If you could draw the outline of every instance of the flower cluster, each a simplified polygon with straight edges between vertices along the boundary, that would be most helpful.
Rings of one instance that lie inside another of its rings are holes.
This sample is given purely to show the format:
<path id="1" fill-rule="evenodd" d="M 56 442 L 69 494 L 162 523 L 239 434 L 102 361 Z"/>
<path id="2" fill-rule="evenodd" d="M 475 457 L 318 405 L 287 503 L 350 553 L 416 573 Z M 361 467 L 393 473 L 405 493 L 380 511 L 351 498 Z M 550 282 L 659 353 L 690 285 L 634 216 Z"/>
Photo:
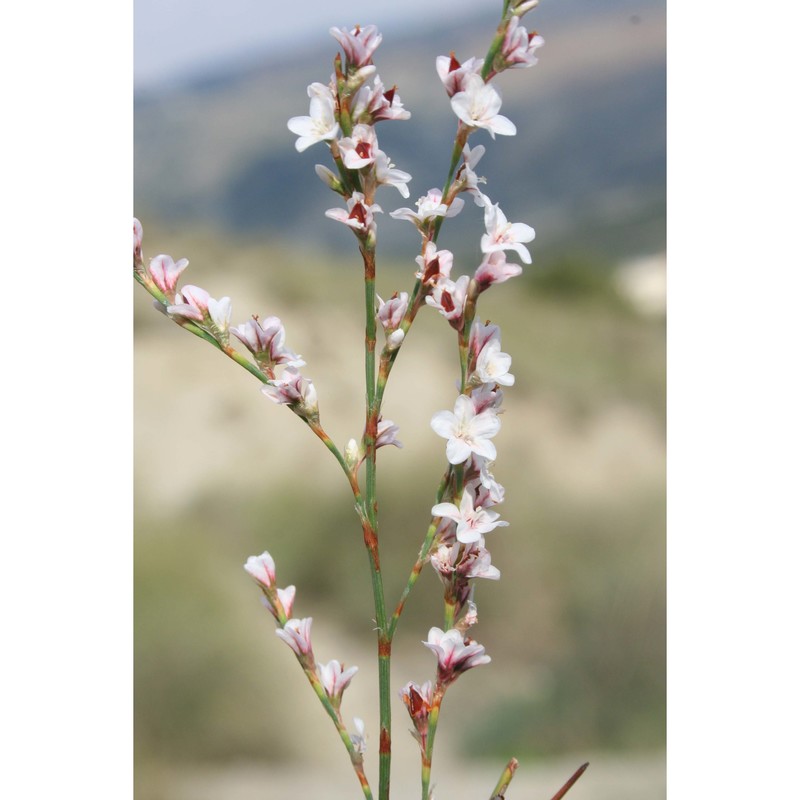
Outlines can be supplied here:
<path id="1" fill-rule="evenodd" d="M 334 73 L 328 84 L 312 83 L 308 88 L 310 103 L 308 116 L 293 117 L 287 122 L 289 130 L 297 135 L 296 148 L 300 153 L 315 143 L 326 142 L 338 172 L 320 164 L 316 166 L 317 173 L 328 186 L 344 198 L 345 208 L 337 207 L 327 211 L 325 215 L 350 227 L 361 240 L 374 246 L 376 234 L 375 214 L 383 211 L 374 199 L 377 186 L 384 185 L 395 187 L 404 198 L 409 196 L 408 184 L 412 175 L 396 168 L 389 157 L 380 147 L 375 127 L 378 122 L 409 119 L 410 113 L 405 109 L 395 86 L 387 89 L 377 73 L 372 58 L 383 37 L 374 25 L 351 29 L 331 28 L 330 32 L 341 46 L 345 57 L 337 56 Z"/>

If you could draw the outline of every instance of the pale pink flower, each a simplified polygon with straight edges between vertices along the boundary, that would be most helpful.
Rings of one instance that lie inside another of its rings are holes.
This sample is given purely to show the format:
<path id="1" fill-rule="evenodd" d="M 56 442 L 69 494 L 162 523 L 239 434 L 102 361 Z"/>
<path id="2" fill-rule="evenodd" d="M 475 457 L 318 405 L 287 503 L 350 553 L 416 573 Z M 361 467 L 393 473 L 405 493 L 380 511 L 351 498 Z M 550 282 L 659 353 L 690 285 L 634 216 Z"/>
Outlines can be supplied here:
<path id="1" fill-rule="evenodd" d="M 515 378 L 509 371 L 512 361 L 511 356 L 500 351 L 501 345 L 499 339 L 492 339 L 482 348 L 478 356 L 473 377 L 485 384 L 495 383 L 505 386 L 510 386 L 514 384 Z"/>
<path id="2" fill-rule="evenodd" d="M 534 66 L 538 61 L 534 52 L 545 43 L 543 37 L 536 32 L 529 33 L 520 23 L 518 16 L 513 16 L 508 25 L 501 50 L 501 54 L 506 68 L 524 68 Z"/>
<path id="3" fill-rule="evenodd" d="M 313 655 L 310 637 L 310 632 L 312 621 L 312 617 L 300 619 L 290 619 L 284 624 L 283 628 L 276 629 L 276 635 L 284 641 L 295 653 L 299 657 Z"/>
<path id="4" fill-rule="evenodd" d="M 325 211 L 326 216 L 349 226 L 359 233 L 367 235 L 375 230 L 374 213 L 383 213 L 381 208 L 378 204 L 368 205 L 364 203 L 364 195 L 359 192 L 354 192 L 347 202 L 347 209 L 336 208 Z"/>
<path id="5" fill-rule="evenodd" d="M 293 584 L 283 589 L 280 588 L 276 589 L 276 593 L 279 600 L 287 617 L 291 617 L 296 592 L 296 588 Z"/>
<path id="6" fill-rule="evenodd" d="M 407 219 L 419 227 L 424 226 L 429 220 L 439 217 L 452 217 L 458 214 L 464 206 L 463 199 L 455 197 L 449 206 L 443 202 L 442 190 L 433 187 L 427 194 L 416 201 L 417 211 L 404 207 L 389 213 L 394 219 Z"/>
<path id="7" fill-rule="evenodd" d="M 380 77 L 376 76 L 372 87 L 365 85 L 359 89 L 352 103 L 351 116 L 353 122 L 370 124 L 383 120 L 405 120 L 410 118 L 410 112 L 404 109 L 395 86 L 388 90 L 385 89 Z"/>
<path id="8" fill-rule="evenodd" d="M 455 282 L 446 278 L 441 279 L 432 287 L 431 292 L 425 298 L 426 303 L 437 310 L 459 331 L 463 323 L 463 316 L 466 303 L 470 280 L 469 276 L 460 276 Z"/>
<path id="9" fill-rule="evenodd" d="M 317 394 L 312 381 L 305 379 L 294 367 L 287 367 L 279 378 L 271 380 L 261 388 L 262 393 L 275 403 L 289 405 L 298 415 L 308 418 L 312 418 L 318 415 L 318 407 Z"/>
<path id="10" fill-rule="evenodd" d="M 423 254 L 415 258 L 416 262 L 421 269 L 414 276 L 427 286 L 433 286 L 444 278 L 449 278 L 453 264 L 453 253 L 447 249 L 438 250 L 435 242 L 427 241 L 425 246 Z"/>
<path id="11" fill-rule="evenodd" d="M 274 585 L 275 577 L 275 564 L 273 559 L 268 551 L 264 551 L 260 556 L 249 556 L 243 568 L 262 586 L 269 589 Z"/>
<path id="12" fill-rule="evenodd" d="M 455 401 L 454 411 L 441 411 L 436 413 L 431 420 L 431 426 L 437 434 L 448 440 L 446 450 L 448 461 L 452 464 L 460 464 L 467 460 L 472 453 L 494 460 L 496 456 L 496 448 L 490 440 L 499 432 L 501 424 L 495 410 L 491 407 L 476 413 L 471 397 L 462 394 Z"/>
<path id="13" fill-rule="evenodd" d="M 239 339 L 253 355 L 259 365 L 263 368 L 271 368 L 280 364 L 296 367 L 303 366 L 306 362 L 298 355 L 294 353 L 285 346 L 285 330 L 279 318 L 270 315 L 262 321 L 255 317 L 243 324 L 231 329 L 231 333 Z"/>
<path id="14" fill-rule="evenodd" d="M 287 123 L 289 130 L 300 137 L 295 144 L 297 151 L 302 152 L 310 146 L 319 142 L 338 138 L 340 130 L 335 111 L 336 103 L 332 92 L 329 87 L 318 83 L 308 86 L 308 94 L 310 98 L 310 105 L 309 116 L 299 116 L 290 118 Z"/>
<path id="15" fill-rule="evenodd" d="M 353 127 L 351 135 L 338 141 L 338 146 L 341 153 L 343 162 L 348 169 L 358 170 L 374 163 L 378 149 L 377 137 L 374 129 L 371 125 L 359 124 Z"/>
<path id="16" fill-rule="evenodd" d="M 154 283 L 170 301 L 174 301 L 178 280 L 181 274 L 189 264 L 188 259 L 180 259 L 177 263 L 173 261 L 172 256 L 161 254 L 151 259 L 148 267 L 148 271 Z"/>
<path id="17" fill-rule="evenodd" d="M 467 75 L 464 81 L 463 90 L 451 97 L 451 106 L 457 117 L 469 127 L 486 129 L 494 139 L 496 134 L 505 135 L 516 135 L 516 126 L 507 118 L 499 114 L 502 101 L 499 92 L 490 84 L 486 84 L 479 75 Z"/>
<path id="18" fill-rule="evenodd" d="M 177 316 L 194 321 L 200 322 L 210 328 L 216 337 L 226 337 L 231 315 L 231 301 L 229 297 L 224 297 L 219 300 L 212 298 L 203 288 L 188 285 L 175 295 L 175 303 L 167 307 L 166 311 L 171 316 Z"/>
<path id="19" fill-rule="evenodd" d="M 522 267 L 517 264 L 507 262 L 505 252 L 498 250 L 487 255 L 477 269 L 474 277 L 479 287 L 480 291 L 484 291 L 494 284 L 504 282 L 522 273 Z"/>
<path id="20" fill-rule="evenodd" d="M 350 683 L 353 677 L 358 671 L 358 667 L 354 666 L 346 669 L 337 660 L 333 660 L 325 664 L 319 664 L 317 668 L 320 680 L 326 693 L 336 708 L 340 705 L 342 697 L 344 691 Z"/>
<path id="21" fill-rule="evenodd" d="M 484 254 L 489 254 L 494 252 L 512 250 L 518 253 L 524 263 L 531 264 L 531 259 L 530 251 L 523 244 L 534 240 L 535 232 L 531 226 L 523 223 L 509 223 L 505 215 L 497 204 L 492 204 L 487 196 L 484 208 L 484 221 L 486 232 L 481 238 L 481 249 Z"/>
<path id="22" fill-rule="evenodd" d="M 436 69 L 448 95 L 451 97 L 464 90 L 466 76 L 479 75 L 484 63 L 484 59 L 470 58 L 462 64 L 458 62 L 453 53 L 448 56 L 440 56 L 436 58 Z"/>
<path id="23" fill-rule="evenodd" d="M 330 33 L 340 44 L 345 54 L 347 67 L 361 67 L 371 63 L 373 54 L 382 41 L 382 36 L 375 25 L 368 25 L 363 27 L 357 26 L 350 31 L 332 26 Z"/>
<path id="24" fill-rule="evenodd" d="M 492 531 L 497 527 L 504 527 L 509 524 L 504 521 L 500 521 L 498 513 L 485 510 L 480 506 L 474 507 L 474 499 L 470 490 L 464 489 L 459 507 L 452 503 L 439 503 L 432 507 L 431 514 L 435 517 L 446 517 L 457 522 L 456 533 L 457 540 L 466 544 L 479 541 L 482 535 Z"/>
<path id="25" fill-rule="evenodd" d="M 403 198 L 408 198 L 410 193 L 407 184 L 413 178 L 410 174 L 396 168 L 383 151 L 379 150 L 375 153 L 374 170 L 375 168 L 375 178 L 378 184 L 383 185 L 395 186 Z"/>
<path id="26" fill-rule="evenodd" d="M 459 564 L 458 571 L 466 579 L 480 578 L 490 580 L 500 580 L 501 572 L 491 564 L 491 555 L 484 545 L 483 538 L 479 541 L 464 548 L 464 552 Z"/>
<path id="27" fill-rule="evenodd" d="M 462 633 L 456 629 L 451 629 L 445 632 L 434 626 L 429 632 L 427 641 L 422 643 L 436 654 L 438 663 L 438 681 L 445 685 L 456 679 L 458 675 L 467 670 L 478 666 L 490 663 L 491 659 L 485 652 L 485 648 L 470 639 L 465 639 Z"/>
<path id="28" fill-rule="evenodd" d="M 471 360 L 476 360 L 485 346 L 492 340 L 500 340 L 500 327 L 494 324 L 484 324 L 479 319 L 475 319 L 470 331 L 469 347 Z"/>
<path id="29" fill-rule="evenodd" d="M 388 301 L 384 301 L 377 295 L 377 300 L 379 305 L 377 313 L 377 319 L 387 333 L 394 331 L 399 327 L 407 311 L 409 296 L 407 292 L 400 292 L 398 296 L 396 292 Z"/>
<path id="30" fill-rule="evenodd" d="M 492 409 L 496 411 L 500 408 L 503 400 L 503 392 L 492 384 L 483 384 L 473 390 L 470 396 L 477 415 L 488 409 Z"/>
<path id="31" fill-rule="evenodd" d="M 402 443 L 396 438 L 400 428 L 390 420 L 385 420 L 381 419 L 377 425 L 376 449 L 385 446 L 393 445 L 399 448 L 403 447 Z"/>

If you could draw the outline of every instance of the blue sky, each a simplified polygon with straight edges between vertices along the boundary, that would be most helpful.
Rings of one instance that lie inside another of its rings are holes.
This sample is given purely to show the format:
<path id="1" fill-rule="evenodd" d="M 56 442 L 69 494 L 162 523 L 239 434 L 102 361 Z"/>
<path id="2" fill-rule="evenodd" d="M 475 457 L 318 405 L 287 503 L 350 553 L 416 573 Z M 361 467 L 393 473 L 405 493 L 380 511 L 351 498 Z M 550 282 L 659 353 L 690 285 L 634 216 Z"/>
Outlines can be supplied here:
<path id="1" fill-rule="evenodd" d="M 381 27 L 388 25 L 407 28 L 430 20 L 457 19 L 465 10 L 471 12 L 482 7 L 500 11 L 501 0 L 403 0 L 399 3 L 388 0 L 304 0 L 300 2 L 279 2 L 275 0 L 134 0 L 134 76 L 137 87 L 144 88 L 180 78 L 216 64 L 221 64 L 254 54 L 266 47 L 290 49 L 295 43 L 323 38 L 330 27 L 374 23 Z"/>

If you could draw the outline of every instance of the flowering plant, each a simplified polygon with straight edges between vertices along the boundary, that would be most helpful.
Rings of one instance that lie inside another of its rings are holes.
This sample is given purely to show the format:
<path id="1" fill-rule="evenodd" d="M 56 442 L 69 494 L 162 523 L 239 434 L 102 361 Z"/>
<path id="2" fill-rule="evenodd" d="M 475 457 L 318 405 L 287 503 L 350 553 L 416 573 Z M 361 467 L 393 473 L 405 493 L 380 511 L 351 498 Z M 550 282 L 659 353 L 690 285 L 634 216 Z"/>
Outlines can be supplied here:
<path id="1" fill-rule="evenodd" d="M 134 277 L 155 299 L 156 308 L 183 328 L 218 349 L 257 378 L 266 397 L 297 415 L 336 458 L 351 490 L 369 561 L 376 626 L 379 685 L 378 787 L 375 796 L 365 771 L 365 730 L 359 718 L 349 730 L 341 711 L 343 695 L 358 671 L 338 661 L 318 662 L 311 641 L 312 618 L 295 616 L 296 586 L 278 587 L 275 561 L 268 551 L 247 558 L 245 569 L 260 589 L 263 604 L 277 623 L 276 635 L 289 646 L 341 738 L 366 799 L 389 799 L 392 748 L 390 667 L 393 639 L 407 600 L 424 566 L 429 563 L 443 584 L 444 628 L 431 627 L 423 644 L 436 656 L 435 676 L 421 684 L 410 681 L 398 692 L 411 718 L 420 750 L 422 799 L 432 799 L 431 770 L 438 719 L 446 691 L 466 671 L 490 663 L 490 657 L 470 633 L 477 620 L 475 581 L 501 577 L 486 545 L 486 535 L 507 524 L 493 508 L 504 501 L 504 489 L 492 475 L 504 388 L 514 386 L 510 355 L 502 351 L 500 327 L 476 316 L 481 293 L 522 273 L 522 266 L 507 259 L 515 256 L 528 265 L 534 230 L 527 223 L 510 223 L 499 206 L 480 188 L 487 181 L 475 171 L 486 147 L 467 142 L 481 128 L 494 137 L 515 135 L 515 124 L 500 113 L 501 97 L 492 80 L 505 69 L 534 66 L 542 37 L 523 28 L 520 20 L 539 0 L 504 0 L 501 19 L 485 57 L 458 61 L 454 53 L 437 58 L 435 67 L 456 118 L 455 142 L 443 188 L 431 188 L 410 207 L 398 208 L 388 216 L 413 223 L 422 238 L 411 290 L 394 292 L 386 301 L 376 294 L 377 203 L 376 192 L 385 185 L 408 199 L 411 175 L 397 168 L 378 143 L 376 123 L 410 119 L 395 86 L 387 90 L 372 59 L 383 37 L 374 26 L 330 29 L 343 51 L 336 55 L 331 81 L 308 86 L 309 114 L 288 120 L 298 153 L 323 142 L 330 154 L 333 168 L 318 164 L 315 172 L 341 200 L 325 216 L 352 228 L 364 268 L 366 398 L 363 433 L 340 449 L 323 427 L 315 384 L 299 370 L 307 362 L 287 346 L 285 328 L 277 316 L 254 317 L 232 328 L 232 304 L 228 296 L 217 300 L 200 287 L 177 284 L 189 261 L 160 254 L 146 264 L 142 252 L 142 226 L 134 219 Z M 391 371 L 419 311 L 427 305 L 439 312 L 455 333 L 459 366 L 458 393 L 451 409 L 439 411 L 430 421 L 433 432 L 445 440 L 446 467 L 430 510 L 431 520 L 405 586 L 394 605 L 387 605 L 380 559 L 377 489 L 377 450 L 390 444 L 401 448 L 397 426 L 381 414 Z M 464 210 L 466 193 L 483 212 L 479 262 L 473 273 L 453 276 L 454 253 L 437 245 L 443 222 Z M 511 758 L 490 797 L 502 798 L 518 765 Z M 562 797 L 583 771 L 585 764 L 554 797 Z M 378 350 L 378 328 L 383 328 L 385 344 Z"/>

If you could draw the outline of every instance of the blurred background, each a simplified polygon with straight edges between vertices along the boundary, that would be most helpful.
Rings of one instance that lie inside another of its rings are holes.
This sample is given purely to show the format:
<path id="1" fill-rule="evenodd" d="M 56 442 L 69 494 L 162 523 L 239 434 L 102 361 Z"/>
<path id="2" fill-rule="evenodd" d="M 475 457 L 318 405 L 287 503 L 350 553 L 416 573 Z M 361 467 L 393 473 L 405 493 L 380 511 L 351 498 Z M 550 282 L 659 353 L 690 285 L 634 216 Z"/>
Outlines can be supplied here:
<path id="1" fill-rule="evenodd" d="M 487 542 L 504 578 L 477 586 L 481 622 L 474 632 L 494 661 L 453 686 L 445 704 L 434 763 L 437 797 L 486 797 L 511 754 L 523 762 L 508 796 L 546 800 L 585 759 L 593 764 L 569 796 L 577 800 L 656 800 L 665 796 L 665 10 L 663 0 L 548 0 L 524 19 L 546 38 L 538 66 L 503 73 L 503 110 L 520 131 L 509 138 L 475 134 L 488 148 L 477 172 L 489 179 L 485 189 L 511 219 L 535 226 L 534 261 L 517 279 L 481 297 L 480 314 L 501 326 L 518 383 L 507 393 L 495 475 L 508 491 L 501 513 L 512 524 Z M 359 529 L 339 466 L 290 412 L 265 400 L 252 377 L 158 315 L 140 290 L 136 294 L 135 727 L 137 800 L 355 797 L 358 790 L 341 745 L 241 567 L 246 557 L 268 548 L 277 561 L 279 584 L 296 583 L 296 615 L 314 617 L 314 652 L 360 667 L 342 710 L 367 721 L 370 775 L 378 748 L 370 584 Z M 380 144 L 399 168 L 412 174 L 410 203 L 388 188 L 377 197 L 385 211 L 410 204 L 432 186 L 442 186 L 454 132 L 454 118 L 433 66 L 436 56 L 454 51 L 460 60 L 485 53 L 501 7 L 499 0 L 392 3 L 307 1 L 299 8 L 247 0 L 135 1 L 135 208 L 144 228 L 146 257 L 167 253 L 190 258 L 184 280 L 233 299 L 234 322 L 276 313 L 285 322 L 289 346 L 304 356 L 318 391 L 324 425 L 340 446 L 361 432 L 362 337 L 360 260 L 346 228 L 323 217 L 338 199 L 314 176 L 314 163 L 324 161 L 324 147 L 296 154 L 286 120 L 307 113 L 306 85 L 328 80 L 336 45 L 329 27 L 377 22 L 385 35 L 375 55 L 385 85 L 397 84 L 409 122 L 380 123 Z M 404 584 L 427 524 L 443 462 L 443 442 L 429 430 L 430 417 L 451 404 L 458 364 L 450 328 L 435 313 L 421 313 L 392 374 L 385 414 L 400 426 L 404 450 L 381 451 L 384 571 L 390 605 Z M 439 581 L 428 568 L 408 606 L 396 640 L 393 676 L 397 687 L 433 676 L 433 658 L 419 643 L 431 625 L 441 624 Z M 383 296 L 411 288 L 419 235 L 406 223 L 379 216 L 379 292 Z M 446 225 L 439 243 L 456 253 L 456 273 L 471 272 L 477 264 L 482 215 L 472 204 Z M 394 702 L 397 798 L 418 796 L 417 751 L 403 705 Z"/>

